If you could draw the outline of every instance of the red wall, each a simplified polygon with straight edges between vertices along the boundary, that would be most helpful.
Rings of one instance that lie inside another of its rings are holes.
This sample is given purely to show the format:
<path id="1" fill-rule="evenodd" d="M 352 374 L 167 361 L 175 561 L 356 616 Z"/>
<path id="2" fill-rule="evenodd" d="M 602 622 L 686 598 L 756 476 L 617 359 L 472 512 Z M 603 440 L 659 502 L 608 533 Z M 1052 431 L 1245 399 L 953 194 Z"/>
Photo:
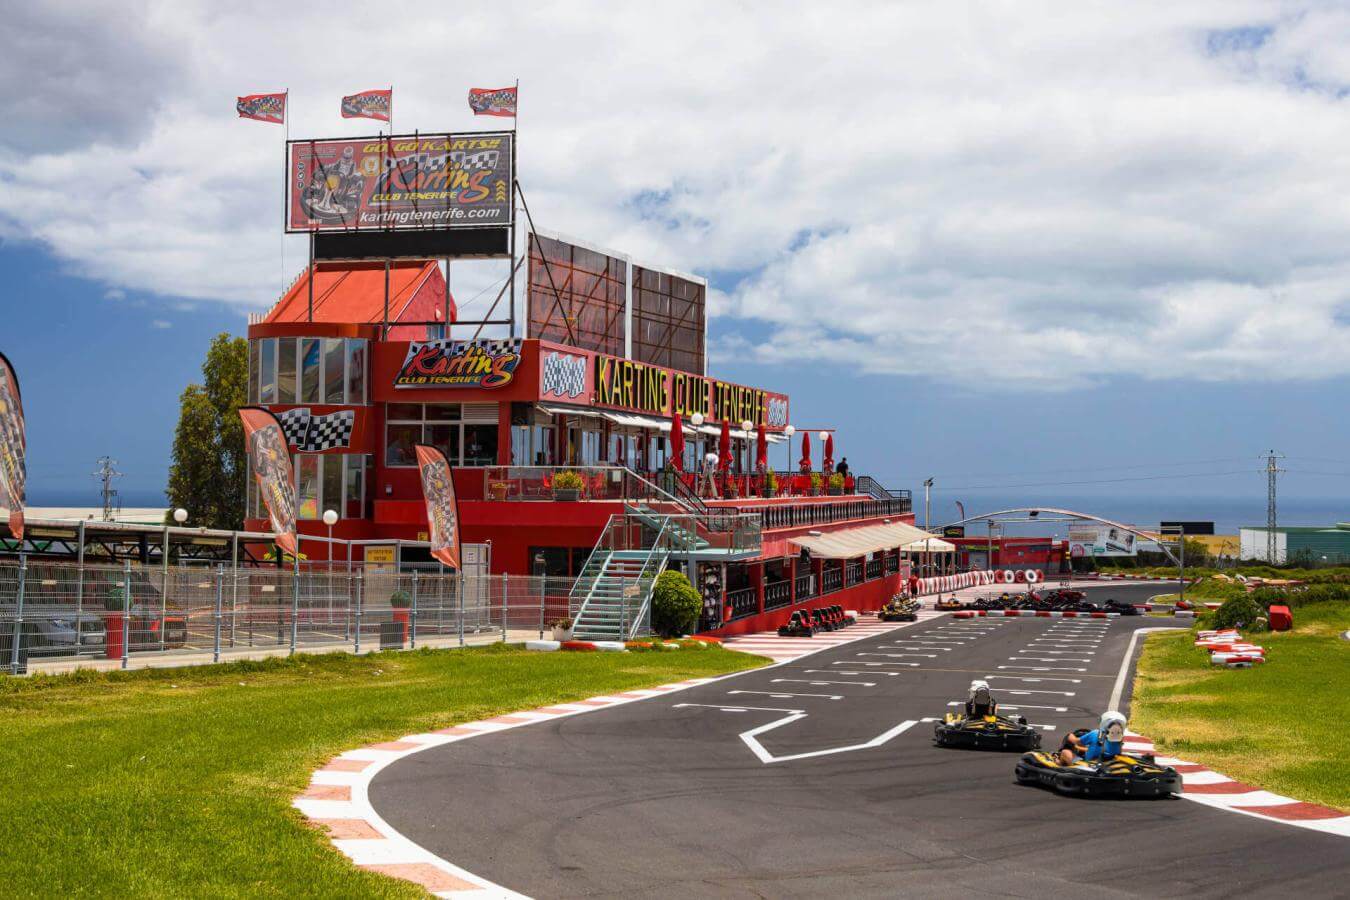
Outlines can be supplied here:
<path id="1" fill-rule="evenodd" d="M 779 608 L 760 614 L 743 618 L 705 633 L 712 636 L 722 637 L 764 631 L 771 631 L 786 623 L 795 610 L 837 605 L 862 614 L 870 613 L 874 614 L 893 596 L 900 591 L 901 572 L 800 603 Z"/>

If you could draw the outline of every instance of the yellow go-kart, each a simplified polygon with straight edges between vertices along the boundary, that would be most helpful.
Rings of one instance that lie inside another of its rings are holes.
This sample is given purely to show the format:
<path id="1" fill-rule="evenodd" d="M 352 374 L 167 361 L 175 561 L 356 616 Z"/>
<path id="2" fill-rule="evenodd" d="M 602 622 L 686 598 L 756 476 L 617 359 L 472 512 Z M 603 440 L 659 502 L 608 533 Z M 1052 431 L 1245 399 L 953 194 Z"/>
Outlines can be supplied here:
<path id="1" fill-rule="evenodd" d="M 1108 796 L 1142 798 L 1158 798 L 1183 793 L 1183 778 L 1174 768 L 1158 765 L 1151 754 L 1119 754 L 1102 762 L 1089 762 L 1078 759 L 1067 765 L 1061 764 L 1058 754 L 1045 751 L 1027 752 L 1016 765 L 1015 776 L 1019 783 L 1049 787 L 1066 794 L 1085 796 Z"/>
<path id="2" fill-rule="evenodd" d="M 917 599 L 903 599 L 897 597 L 888 602 L 878 613 L 878 617 L 881 621 L 894 622 L 908 622 L 917 621 L 917 615 L 922 606 L 921 602 Z"/>
<path id="3" fill-rule="evenodd" d="M 934 741 L 938 746 L 968 748 L 985 750 L 1022 751 L 1033 750 L 1040 747 L 1041 735 L 1037 729 L 1027 724 L 1025 718 L 991 715 L 982 717 L 968 716 L 964 713 L 948 713 L 942 721 L 935 723 Z"/>

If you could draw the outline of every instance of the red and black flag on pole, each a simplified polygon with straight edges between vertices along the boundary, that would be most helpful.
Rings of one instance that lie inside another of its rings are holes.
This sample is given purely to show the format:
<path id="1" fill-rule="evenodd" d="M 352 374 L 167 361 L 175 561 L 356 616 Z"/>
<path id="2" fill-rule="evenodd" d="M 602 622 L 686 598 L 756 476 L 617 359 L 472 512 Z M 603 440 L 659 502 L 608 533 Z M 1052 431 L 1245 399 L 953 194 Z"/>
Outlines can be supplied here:
<path id="1" fill-rule="evenodd" d="M 505 117 L 515 117 L 517 112 L 518 87 L 492 89 L 470 88 L 468 96 L 468 101 L 474 115 L 485 115 Z"/>
<path id="2" fill-rule="evenodd" d="M 392 114 L 392 88 L 384 90 L 370 90 L 342 97 L 341 116 L 345 118 L 369 118 L 389 122 Z"/>
<path id="3" fill-rule="evenodd" d="M 442 451 L 434 447 L 418 444 L 415 448 L 426 506 L 429 525 L 430 552 L 433 557 L 447 566 L 456 569 L 460 569 L 460 534 L 457 501 L 450 467 Z"/>
<path id="4" fill-rule="evenodd" d="M 287 93 L 281 93 L 259 94 L 237 97 L 236 109 L 240 117 L 278 124 L 284 124 L 286 115 Z"/>
<path id="5" fill-rule="evenodd" d="M 277 545 L 286 552 L 296 556 L 296 506 L 295 485 L 287 439 L 283 427 L 274 414 L 262 407 L 241 407 L 239 411 L 244 427 L 246 447 L 253 472 L 261 495 L 268 512 Z"/>
<path id="6" fill-rule="evenodd" d="M 18 381 L 12 366 L 4 355 L 0 353 L 0 520 L 7 520 L 9 531 L 15 539 L 22 540 L 24 528 L 24 508 L 26 477 L 25 453 L 26 449 L 25 425 Z"/>

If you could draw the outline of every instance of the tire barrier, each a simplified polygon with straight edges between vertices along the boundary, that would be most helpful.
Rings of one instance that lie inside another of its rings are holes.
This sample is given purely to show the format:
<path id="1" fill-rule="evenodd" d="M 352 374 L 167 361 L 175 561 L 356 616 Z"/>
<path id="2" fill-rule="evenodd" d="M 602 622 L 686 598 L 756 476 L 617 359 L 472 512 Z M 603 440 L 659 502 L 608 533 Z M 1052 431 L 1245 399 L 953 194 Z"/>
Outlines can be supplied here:
<path id="1" fill-rule="evenodd" d="M 996 583 L 996 577 L 999 573 L 987 571 L 975 571 L 953 575 L 939 576 L 917 579 L 916 596 L 934 593 L 948 593 L 965 588 L 983 586 Z"/>
<path id="2" fill-rule="evenodd" d="M 976 617 L 1031 617 L 1054 618 L 1084 618 L 1105 619 L 1118 618 L 1120 613 L 1064 611 L 1015 610 L 973 610 L 953 613 L 955 617 L 963 618 Z M 963 616 L 963 612 L 970 613 Z"/>

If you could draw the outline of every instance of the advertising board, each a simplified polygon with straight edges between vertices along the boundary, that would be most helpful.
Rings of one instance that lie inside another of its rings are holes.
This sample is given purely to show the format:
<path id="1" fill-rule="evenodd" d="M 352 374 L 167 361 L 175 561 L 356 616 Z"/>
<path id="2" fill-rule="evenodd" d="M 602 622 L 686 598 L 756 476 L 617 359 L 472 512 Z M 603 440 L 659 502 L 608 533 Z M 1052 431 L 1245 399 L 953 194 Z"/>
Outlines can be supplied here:
<path id="1" fill-rule="evenodd" d="M 512 221 L 513 136 L 510 132 L 384 136 L 344 139 L 290 141 L 287 148 L 287 231 L 295 233 L 325 231 L 390 230 L 509 226 Z"/>

